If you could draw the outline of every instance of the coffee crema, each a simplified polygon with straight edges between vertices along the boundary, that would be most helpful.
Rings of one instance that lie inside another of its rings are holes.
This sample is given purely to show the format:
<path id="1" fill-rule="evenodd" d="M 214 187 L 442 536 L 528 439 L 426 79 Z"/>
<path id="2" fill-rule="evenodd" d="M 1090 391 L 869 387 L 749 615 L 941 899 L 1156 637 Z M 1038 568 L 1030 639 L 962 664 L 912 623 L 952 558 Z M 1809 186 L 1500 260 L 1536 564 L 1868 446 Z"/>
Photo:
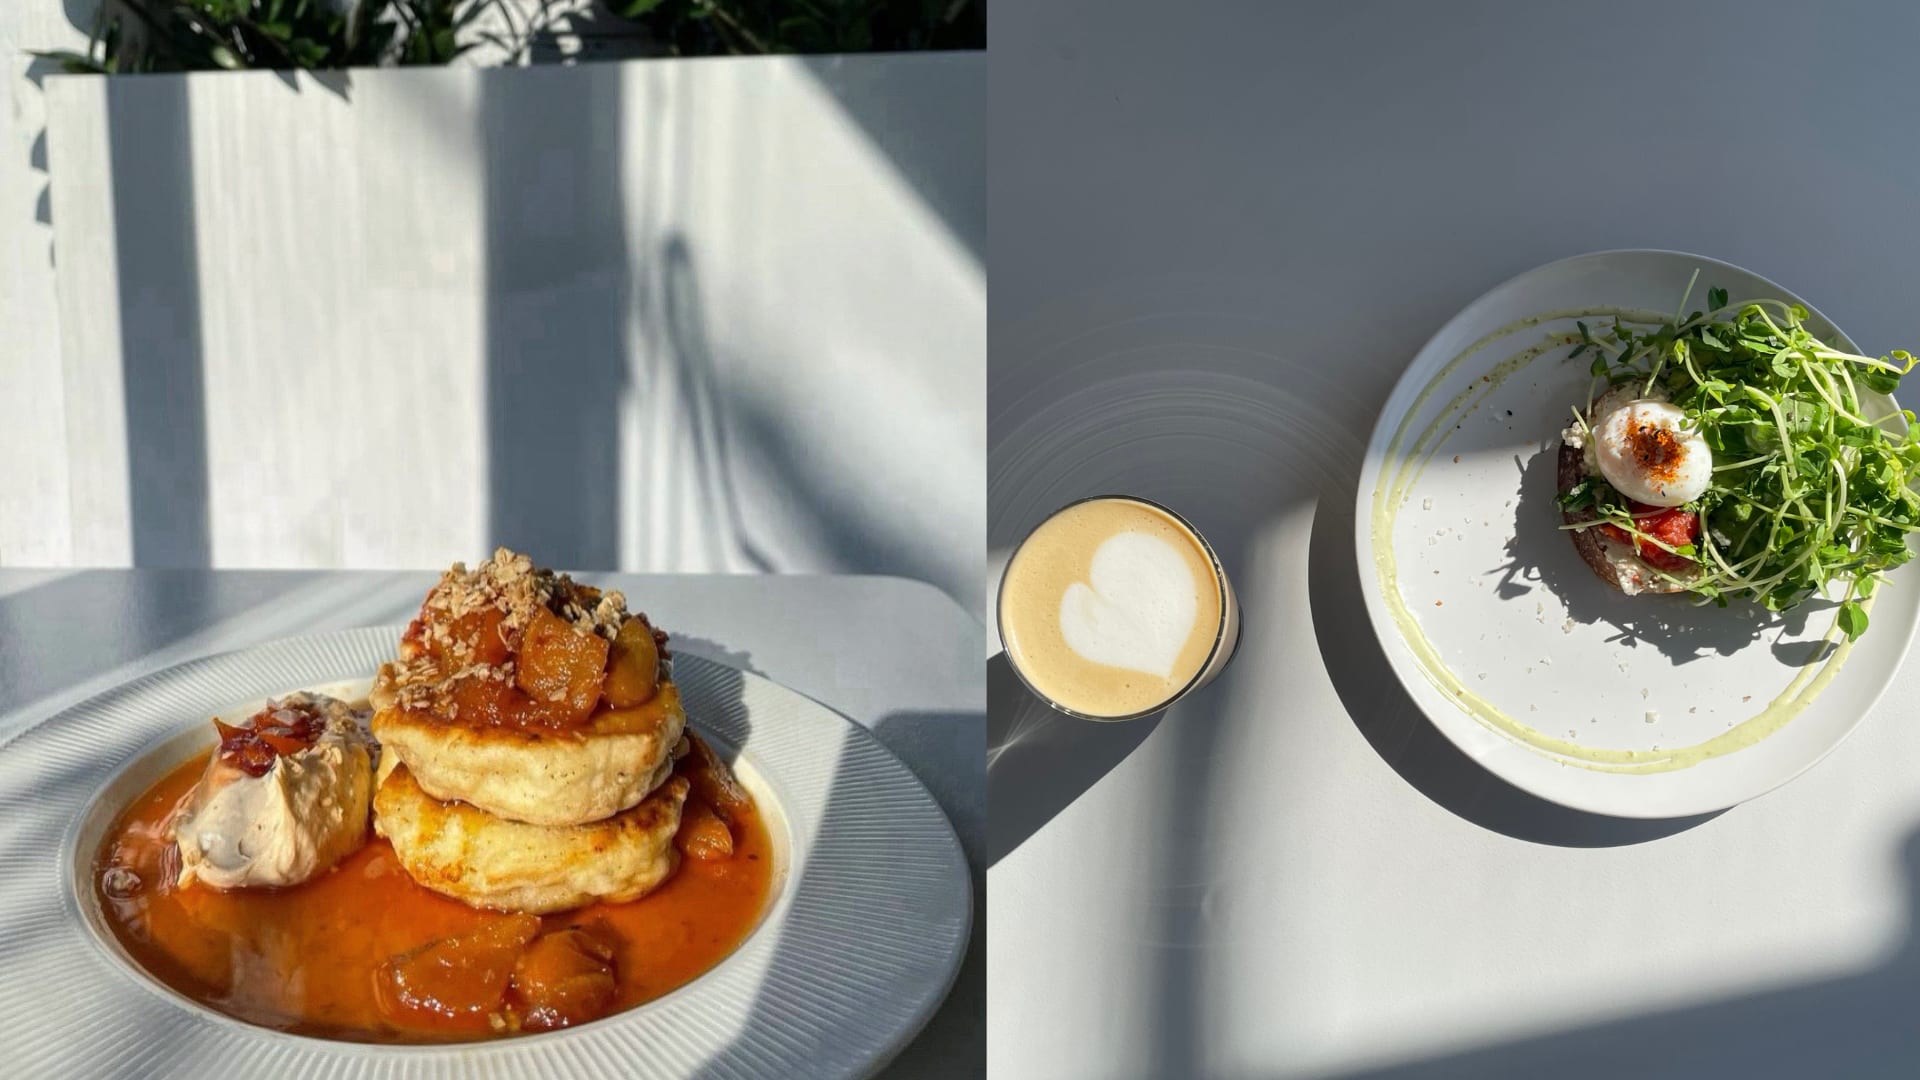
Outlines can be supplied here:
<path id="1" fill-rule="evenodd" d="M 1117 718 L 1149 712 L 1181 694 L 1208 663 L 1218 640 L 1224 649 L 1223 614 L 1230 620 L 1231 595 L 1203 541 L 1175 516 L 1149 503 L 1115 496 L 1071 504 L 1040 525 L 1012 556 L 1001 585 L 998 616 L 1002 642 L 1014 667 L 1034 691 L 1069 711 L 1090 717 Z"/>

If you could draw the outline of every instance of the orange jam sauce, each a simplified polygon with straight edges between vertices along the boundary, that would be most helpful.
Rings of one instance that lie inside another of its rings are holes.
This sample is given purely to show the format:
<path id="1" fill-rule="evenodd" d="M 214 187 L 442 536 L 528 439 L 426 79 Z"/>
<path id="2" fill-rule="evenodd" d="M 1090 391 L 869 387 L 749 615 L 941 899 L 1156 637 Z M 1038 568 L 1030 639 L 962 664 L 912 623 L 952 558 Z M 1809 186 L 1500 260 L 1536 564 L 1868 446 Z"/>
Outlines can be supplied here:
<path id="1" fill-rule="evenodd" d="M 399 864 L 386 840 L 377 837 L 332 870 L 305 884 L 285 889 L 221 891 L 199 884 L 177 888 L 178 856 L 166 834 L 168 817 L 201 775 L 209 755 L 202 754 L 166 775 L 121 815 L 97 856 L 92 877 L 97 898 L 119 942 L 150 975 L 196 1002 L 254 1024 L 302 1034 L 361 1042 L 414 1043 L 466 1041 L 510 1034 L 492 1029 L 485 1014 L 453 1018 L 412 1011 L 398 1017 L 378 1004 L 376 972 L 385 961 L 438 939 L 467 934 L 506 916 L 473 909 L 416 885 Z M 755 926 L 769 897 L 774 857 L 767 827 L 758 809 L 748 809 L 736 830 L 734 856 L 718 862 L 683 856 L 677 872 L 655 892 L 629 904 L 598 904 L 541 918 L 542 931 L 585 927 L 613 946 L 616 983 L 615 1013 L 658 997 L 697 978 L 733 951 Z M 116 896 L 103 879 L 111 866 L 133 871 L 141 883 L 130 895 Z"/>

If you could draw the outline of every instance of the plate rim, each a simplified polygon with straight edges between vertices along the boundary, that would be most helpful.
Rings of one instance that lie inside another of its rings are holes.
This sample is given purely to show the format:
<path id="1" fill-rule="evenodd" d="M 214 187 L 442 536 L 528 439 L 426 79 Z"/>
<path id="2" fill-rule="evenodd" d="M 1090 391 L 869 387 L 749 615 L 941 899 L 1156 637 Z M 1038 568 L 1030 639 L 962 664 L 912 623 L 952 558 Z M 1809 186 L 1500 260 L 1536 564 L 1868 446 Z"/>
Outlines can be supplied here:
<path id="1" fill-rule="evenodd" d="M 1369 623 L 1388 668 L 1424 718 L 1476 766 L 1528 794 L 1577 811 L 1630 820 L 1670 820 L 1722 811 L 1775 791 L 1812 769 L 1852 737 L 1883 699 L 1898 670 L 1884 678 L 1837 737 L 1819 751 L 1759 789 L 1728 801 L 1718 796 L 1674 809 L 1652 809 L 1587 798 L 1583 793 L 1544 789 L 1528 776 L 1514 774 L 1500 766 L 1498 756 L 1482 753 L 1459 722 L 1478 725 L 1470 718 L 1448 714 L 1445 720 L 1434 714 L 1395 658 L 1395 651 L 1407 649 L 1404 639 L 1384 611 L 1384 601 L 1372 551 L 1372 495 L 1385 465 L 1385 449 L 1398 418 L 1395 403 L 1421 389 L 1411 383 L 1415 367 L 1436 344 L 1478 316 L 1482 307 L 1531 278 L 1581 262 L 1607 259 L 1656 257 L 1692 261 L 1704 267 L 1721 267 L 1751 277 L 1801 306 L 1833 331 L 1841 345 L 1858 350 L 1857 344 L 1837 323 L 1804 298 L 1769 277 L 1726 260 L 1674 249 L 1656 248 L 1610 248 L 1566 256 L 1528 268 L 1491 286 L 1448 318 L 1415 350 L 1383 401 L 1365 445 L 1354 503 L 1354 538 L 1356 566 Z M 1902 658 L 1910 653 L 1920 619 L 1910 624 L 1898 652 Z"/>
<path id="2" fill-rule="evenodd" d="M 649 1020 L 664 1005 L 716 989 L 709 979 L 744 958 L 757 939 L 768 939 L 765 972 L 772 972 L 819 838 L 803 833 L 789 811 L 796 804 L 780 766 L 724 732 L 717 737 L 743 755 L 776 802 L 787 855 L 775 892 L 748 934 L 712 968 L 668 993 L 590 1025 L 511 1038 L 442 1043 L 389 1044 L 328 1039 L 258 1025 L 185 998 L 98 940 L 74 883 L 81 871 L 76 845 L 100 796 L 130 769 L 191 730 L 187 711 L 220 711 L 260 694 L 194 686 L 184 692 L 207 698 L 182 710 L 177 722 L 143 721 L 137 745 L 115 747 L 116 759 L 86 772 L 75 798 L 74 819 L 58 828 L 59 848 L 28 889 L 36 895 L 55 889 L 64 933 L 89 940 L 87 968 L 97 964 L 95 979 L 144 984 L 142 992 L 179 1015 L 209 1021 L 256 1051 L 270 1046 L 359 1067 L 384 1062 L 404 1072 L 473 1066 L 483 1058 L 512 1068 L 516 1058 L 536 1058 L 523 1064 L 559 1066 L 593 1038 Z M 686 649 L 677 653 L 714 673 L 731 673 L 811 712 L 826 714 L 848 729 L 838 759 L 844 764 L 851 750 L 906 781 L 905 796 L 932 814 L 918 825 L 929 829 L 937 820 L 935 861 L 956 895 L 957 930 L 937 965 L 926 965 L 921 1001 L 845 1065 L 847 1075 L 872 1076 L 906 1049 L 945 1004 L 959 978 L 974 935 L 975 909 L 971 868 L 945 809 L 916 774 L 871 731 L 831 706 L 764 675 Z M 0 754 L 19 753 L 19 745 L 115 705 L 143 706 L 140 700 L 173 680 L 278 681 L 243 666 L 277 650 L 298 654 L 293 663 L 332 664 L 326 672 L 301 674 L 295 681 L 311 687 L 371 677 L 379 659 L 344 668 L 345 659 L 322 655 L 328 649 L 376 651 L 397 638 L 403 626 L 395 624 L 283 637 L 193 657 L 133 675 L 7 734 L 0 742 Z M 764 974 L 744 1002 L 752 1018 L 769 977 Z M 709 1062 L 752 1029 L 744 1024 L 728 1043 L 714 1048 L 695 1067 Z M 840 778 L 834 777 L 813 813 L 823 819 Z M 37 776 L 36 761 L 27 759 L 22 776 Z M 918 921 L 917 907 L 904 916 Z"/>

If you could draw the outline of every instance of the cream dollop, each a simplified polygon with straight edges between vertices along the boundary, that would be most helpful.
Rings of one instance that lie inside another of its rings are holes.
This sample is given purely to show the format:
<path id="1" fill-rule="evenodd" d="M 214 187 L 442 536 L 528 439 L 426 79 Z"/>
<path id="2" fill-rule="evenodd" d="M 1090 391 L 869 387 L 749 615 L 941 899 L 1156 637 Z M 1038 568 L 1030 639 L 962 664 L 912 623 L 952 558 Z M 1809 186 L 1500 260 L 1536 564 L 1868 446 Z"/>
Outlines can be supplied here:
<path id="1" fill-rule="evenodd" d="M 325 729 L 312 745 L 296 753 L 277 757 L 265 775 L 251 776 L 216 753 L 171 825 L 181 859 L 180 886 L 198 880 L 219 889 L 297 885 L 328 869 L 366 843 L 377 746 L 366 731 L 366 715 L 329 696 L 300 693 L 269 705 L 308 704 L 325 717 Z"/>

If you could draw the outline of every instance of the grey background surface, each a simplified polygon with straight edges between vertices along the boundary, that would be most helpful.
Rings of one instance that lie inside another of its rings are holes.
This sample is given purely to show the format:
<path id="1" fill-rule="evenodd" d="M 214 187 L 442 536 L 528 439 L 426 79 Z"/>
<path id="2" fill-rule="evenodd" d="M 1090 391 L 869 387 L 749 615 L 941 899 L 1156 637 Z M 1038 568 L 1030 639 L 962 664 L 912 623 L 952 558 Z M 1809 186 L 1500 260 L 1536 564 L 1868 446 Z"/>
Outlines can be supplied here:
<path id="1" fill-rule="evenodd" d="M 1920 90 L 1908 74 L 1920 9 L 1902 4 L 1666 3 L 1046 3 L 996 9 L 989 72 L 989 563 L 1062 502 L 1115 489 L 1165 502 L 1193 520 L 1220 550 L 1246 609 L 1245 644 L 1224 678 L 1154 722 L 1084 726 L 1055 718 L 989 663 L 990 1063 L 994 1076 L 1912 1075 L 1920 1050 L 1905 1019 L 1920 1001 L 1912 912 L 1920 880 L 1915 664 L 1842 750 L 1785 789 L 1709 819 L 1633 824 L 1561 810 L 1498 782 L 1441 739 L 1395 684 L 1361 608 L 1352 540 L 1359 458 L 1380 405 L 1418 347 L 1455 311 L 1516 272 L 1579 252 L 1635 246 L 1688 250 L 1738 263 L 1807 296 L 1871 353 L 1920 344 L 1912 255 L 1920 241 Z"/>
<path id="2" fill-rule="evenodd" d="M 672 647 L 762 674 L 834 709 L 872 731 L 929 788 L 959 835 L 974 878 L 975 928 L 964 965 L 946 1002 L 883 1076 L 969 1078 L 983 1072 L 985 968 L 983 888 L 985 816 L 978 623 L 931 585 L 894 578 L 864 577 L 592 574 L 584 579 L 625 591 L 633 605 L 673 632 Z M 0 571 L 0 741 L 70 705 L 150 671 L 196 657 L 295 635 L 407 621 L 436 575 L 430 573 L 149 570 Z"/>

